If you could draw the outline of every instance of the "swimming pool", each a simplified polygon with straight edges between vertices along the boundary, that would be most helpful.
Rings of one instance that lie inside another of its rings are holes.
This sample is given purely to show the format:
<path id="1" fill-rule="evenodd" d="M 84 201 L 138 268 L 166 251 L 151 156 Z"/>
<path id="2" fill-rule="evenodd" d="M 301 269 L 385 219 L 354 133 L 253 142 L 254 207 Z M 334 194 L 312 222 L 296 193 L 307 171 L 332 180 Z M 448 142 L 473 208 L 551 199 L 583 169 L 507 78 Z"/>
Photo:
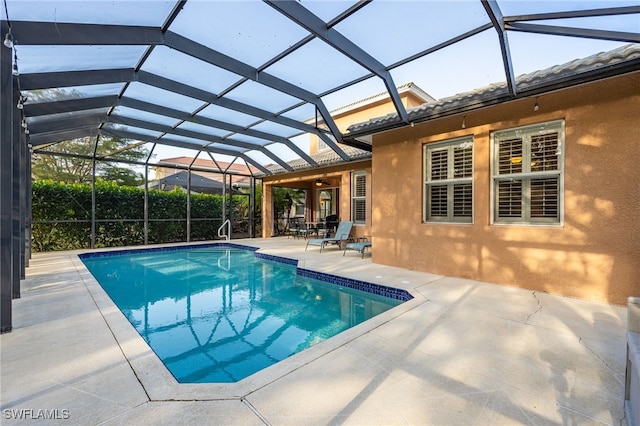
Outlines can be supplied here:
<path id="1" fill-rule="evenodd" d="M 226 243 L 191 246 L 80 254 L 82 261 L 120 310 L 180 383 L 226 383 L 235 382 L 365 321 L 411 298 L 407 291 L 297 268 L 294 260 L 257 253 L 244 246 Z"/>

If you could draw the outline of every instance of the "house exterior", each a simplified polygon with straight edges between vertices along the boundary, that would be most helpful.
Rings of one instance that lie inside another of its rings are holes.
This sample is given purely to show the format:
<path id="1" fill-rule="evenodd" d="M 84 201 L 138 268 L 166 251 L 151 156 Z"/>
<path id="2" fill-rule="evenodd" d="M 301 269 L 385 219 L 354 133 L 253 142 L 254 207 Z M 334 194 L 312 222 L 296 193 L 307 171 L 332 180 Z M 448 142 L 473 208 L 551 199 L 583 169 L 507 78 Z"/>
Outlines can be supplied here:
<path id="1" fill-rule="evenodd" d="M 494 102 L 507 87 L 495 85 L 434 102 L 427 102 L 408 111 L 413 124 L 394 128 L 387 124 L 399 120 L 394 112 L 348 127 L 353 135 L 372 135 L 372 158 L 310 171 L 303 171 L 265 178 L 265 185 L 296 184 L 309 188 L 314 179 L 322 179 L 339 188 L 341 220 L 352 218 L 355 197 L 352 183 L 359 172 L 365 177 L 365 222 L 355 230 L 355 235 L 371 235 L 373 243 L 372 261 L 397 267 L 524 288 L 554 294 L 620 304 L 640 291 L 640 168 L 637 163 L 640 140 L 640 48 L 631 46 L 519 77 L 518 88 L 534 88 L 537 82 L 564 78 L 564 72 L 579 75 L 597 67 L 614 67 L 633 63 L 628 73 L 593 82 L 559 85 L 555 91 L 524 98 Z M 474 109 L 462 108 L 474 104 Z"/>
<path id="2" fill-rule="evenodd" d="M 303 209 L 299 207 L 292 213 L 311 223 L 322 221 L 326 216 L 335 214 L 342 220 L 354 220 L 352 235 L 357 236 L 371 235 L 371 189 L 371 152 L 344 145 L 339 146 L 351 160 L 345 163 L 335 152 L 321 142 L 317 136 L 312 135 L 310 142 L 310 155 L 321 167 L 305 169 L 309 165 L 301 160 L 293 161 L 289 164 L 294 168 L 293 172 L 284 173 L 282 168 L 273 167 L 274 175 L 263 177 L 263 197 L 262 212 L 263 222 L 262 235 L 266 238 L 275 235 L 272 187 L 297 188 L 305 191 L 305 205 Z M 373 116 L 387 114 L 395 111 L 394 105 L 385 94 L 367 98 L 332 111 L 332 116 L 341 132 L 345 132 L 350 125 L 360 122 Z M 397 88 L 403 105 L 409 109 L 435 100 L 412 82 Z"/>

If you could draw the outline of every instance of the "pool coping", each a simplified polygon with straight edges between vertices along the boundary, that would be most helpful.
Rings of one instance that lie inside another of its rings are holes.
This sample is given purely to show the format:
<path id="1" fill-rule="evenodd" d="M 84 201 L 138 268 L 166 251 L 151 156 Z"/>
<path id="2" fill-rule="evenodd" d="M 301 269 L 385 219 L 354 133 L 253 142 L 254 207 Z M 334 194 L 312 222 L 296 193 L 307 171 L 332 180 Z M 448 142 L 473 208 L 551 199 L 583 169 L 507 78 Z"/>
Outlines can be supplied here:
<path id="1" fill-rule="evenodd" d="M 196 401 L 242 399 L 256 391 L 362 336 L 427 301 L 424 297 L 410 288 L 398 290 L 409 294 L 412 298 L 366 321 L 262 370 L 237 382 L 231 383 L 186 384 L 178 382 L 147 343 L 115 304 L 82 262 L 81 257 L 107 255 L 114 252 L 146 250 L 172 250 L 204 244 L 190 243 L 145 248 L 120 250 L 116 248 L 88 250 L 79 253 L 71 259 L 73 264 L 135 375 L 151 401 Z M 359 281 L 354 279 L 298 267 L 309 273 L 327 275 L 351 281 Z M 232 244 L 243 249 L 254 250 L 257 254 L 262 249 L 242 244 Z M 369 283 L 377 287 L 395 288 L 372 283 Z M 205 245 L 219 245 L 231 243 L 208 243 Z M 281 257 L 267 254 L 271 257 Z"/>

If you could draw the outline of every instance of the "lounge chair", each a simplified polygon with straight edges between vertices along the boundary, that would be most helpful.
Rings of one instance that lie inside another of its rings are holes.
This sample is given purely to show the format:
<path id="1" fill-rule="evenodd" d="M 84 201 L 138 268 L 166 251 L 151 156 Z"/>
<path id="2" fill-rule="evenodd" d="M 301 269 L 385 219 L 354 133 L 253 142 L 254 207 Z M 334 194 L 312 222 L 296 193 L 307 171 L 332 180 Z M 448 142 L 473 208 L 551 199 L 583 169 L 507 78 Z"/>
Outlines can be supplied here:
<path id="1" fill-rule="evenodd" d="M 347 250 L 354 250 L 360 252 L 363 259 L 367 248 L 372 247 L 372 242 L 370 241 L 359 241 L 357 242 L 351 242 L 346 244 L 343 256 L 345 256 Z"/>
<path id="2" fill-rule="evenodd" d="M 316 245 L 320 246 L 320 253 L 327 244 L 340 244 L 345 241 L 348 241 L 351 231 L 353 225 L 353 221 L 341 221 L 339 224 L 334 236 L 329 238 L 323 238 L 311 239 L 307 240 L 307 244 L 304 251 L 306 251 L 309 245 Z"/>

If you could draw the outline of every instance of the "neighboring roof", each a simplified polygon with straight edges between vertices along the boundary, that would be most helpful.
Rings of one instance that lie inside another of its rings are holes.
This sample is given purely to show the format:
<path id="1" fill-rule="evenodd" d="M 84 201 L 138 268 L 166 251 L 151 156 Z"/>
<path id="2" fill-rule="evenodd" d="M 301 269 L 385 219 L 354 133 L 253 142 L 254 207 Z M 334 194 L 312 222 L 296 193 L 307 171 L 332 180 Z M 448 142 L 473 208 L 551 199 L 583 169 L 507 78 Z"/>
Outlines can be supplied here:
<path id="1" fill-rule="evenodd" d="M 176 157 L 161 159 L 158 162 L 156 166 L 171 166 L 176 164 L 206 168 L 214 169 L 212 172 L 220 171 L 221 173 L 225 171 L 231 171 L 239 173 L 245 173 L 248 175 L 255 174 L 257 170 L 256 168 L 240 163 L 232 163 L 216 160 L 216 162 L 209 159 L 203 159 L 199 158 L 195 160 L 191 157 L 185 156 Z"/>
<path id="2" fill-rule="evenodd" d="M 330 111 L 331 115 L 334 117 L 376 102 L 383 100 L 390 100 L 389 93 L 385 91 L 368 97 Z M 398 94 L 402 95 L 406 93 L 411 93 L 419 99 L 422 99 L 425 103 L 437 100 L 434 98 L 418 86 L 412 82 L 410 82 L 397 87 Z"/>
<path id="3" fill-rule="evenodd" d="M 149 182 L 149 188 L 162 189 L 164 185 L 177 186 L 184 188 L 190 187 L 193 192 L 202 193 L 221 193 L 224 186 L 223 182 L 208 178 L 195 173 L 191 173 L 191 181 L 189 185 L 189 172 L 183 170 L 154 181 Z M 237 194 L 239 192 L 234 190 Z"/>
<path id="4" fill-rule="evenodd" d="M 555 84 L 560 88 L 592 81 L 591 74 L 596 71 L 601 75 L 603 70 L 609 69 L 617 75 L 622 74 L 619 68 L 628 68 L 628 72 L 637 72 L 640 68 L 640 45 L 630 44 L 617 49 L 592 55 L 588 57 L 574 60 L 570 62 L 519 76 L 516 79 L 520 94 L 519 98 L 535 95 L 540 87 L 546 87 L 545 91 Z M 411 122 L 417 123 L 499 103 L 509 99 L 507 84 L 503 82 L 494 84 L 421 105 L 407 111 Z M 376 133 L 398 127 L 407 126 L 396 113 L 392 113 L 350 126 L 347 130 L 352 137 L 359 137 Z"/>

